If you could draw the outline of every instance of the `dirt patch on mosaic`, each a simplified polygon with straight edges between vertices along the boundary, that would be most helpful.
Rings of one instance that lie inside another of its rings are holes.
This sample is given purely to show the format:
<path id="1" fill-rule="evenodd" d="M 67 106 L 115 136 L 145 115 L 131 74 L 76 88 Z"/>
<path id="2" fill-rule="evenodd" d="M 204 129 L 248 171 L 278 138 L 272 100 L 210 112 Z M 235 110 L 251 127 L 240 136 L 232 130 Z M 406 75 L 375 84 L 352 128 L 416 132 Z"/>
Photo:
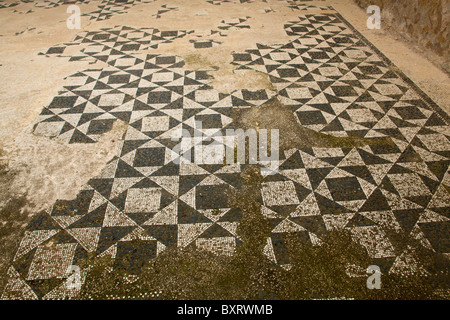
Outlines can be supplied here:
<path id="1" fill-rule="evenodd" d="M 277 91 L 270 81 L 268 75 L 254 70 L 235 70 L 235 66 L 231 64 L 231 59 L 227 59 L 223 62 L 215 59 L 211 62 L 210 57 L 197 53 L 194 53 L 183 56 L 185 63 L 185 68 L 189 70 L 206 70 L 211 77 L 211 82 L 209 83 L 213 88 L 222 93 L 231 93 L 237 90 L 243 89 L 252 91 L 253 90 L 270 89 L 268 90 Z"/>
<path id="2" fill-rule="evenodd" d="M 241 175 L 242 187 L 234 192 L 230 192 L 229 203 L 242 209 L 242 215 L 237 233 L 242 243 L 237 247 L 233 256 L 218 255 L 189 246 L 185 249 L 168 248 L 157 257 L 142 266 L 140 273 L 132 275 L 126 270 L 114 267 L 114 260 L 108 257 L 98 258 L 85 262 L 90 269 L 83 287 L 76 299 L 251 299 L 255 300 L 298 299 L 444 299 L 447 287 L 440 277 L 415 274 L 382 274 L 382 290 L 369 290 L 366 285 L 367 275 L 364 270 L 373 263 L 364 247 L 355 242 L 347 230 L 329 232 L 323 236 L 321 246 L 314 246 L 301 240 L 296 234 L 287 235 L 285 245 L 290 255 L 290 270 L 286 270 L 270 261 L 262 252 L 272 228 L 261 212 L 259 198 L 262 180 L 258 166 L 248 166 Z M 426 249 L 421 255 L 426 266 L 432 269 L 433 253 Z M 363 271 L 362 275 L 354 276 L 349 275 L 349 265 Z"/>
<path id="3" fill-rule="evenodd" d="M 11 185 L 15 179 L 16 173 L 9 169 L 7 161 L 3 160 L 0 160 L 0 246 L 1 250 L 0 261 L 0 293 L 6 284 L 7 279 L 5 276 L 7 269 L 11 262 L 16 249 L 28 220 L 30 213 L 27 208 L 29 205 L 25 195 L 16 193 L 12 190 Z M 5 153 L 1 150 L 0 151 L 0 156 Z"/>
<path id="4" fill-rule="evenodd" d="M 303 127 L 298 121 L 294 113 L 290 110 L 288 106 L 283 105 L 279 100 L 275 98 L 260 106 L 254 106 L 250 108 L 234 109 L 234 118 L 237 128 L 248 129 L 254 129 L 258 132 L 261 129 L 278 129 L 280 138 L 280 150 L 286 150 L 294 148 L 310 147 L 325 148 L 342 148 L 361 147 L 367 145 L 394 145 L 393 141 L 389 138 L 379 138 L 369 139 L 351 136 L 347 137 L 339 137 L 319 132 Z"/>
<path id="5" fill-rule="evenodd" d="M 6 271 L 11 262 L 27 224 L 36 213 L 49 207 L 58 199 L 74 199 L 84 184 L 91 178 L 97 175 L 110 159 L 117 154 L 117 149 L 119 142 L 126 130 L 127 125 L 120 121 L 116 121 L 111 131 L 103 135 L 96 144 L 74 144 L 68 145 L 63 141 L 36 136 L 29 132 L 24 132 L 16 138 L 14 148 L 10 148 L 8 151 L 0 150 L 0 246 L 1 250 L 0 261 L 0 293 L 6 284 Z"/>
<path id="6" fill-rule="evenodd" d="M 94 144 L 69 144 L 57 138 L 51 139 L 41 136 L 37 136 L 30 132 L 24 132 L 16 138 L 14 147 L 9 150 L 9 165 L 17 174 L 12 186 L 20 194 L 29 194 L 29 201 L 33 203 L 38 211 L 46 208 L 54 203 L 57 199 L 66 200 L 75 198 L 82 186 L 91 178 L 99 174 L 106 164 L 118 153 L 119 141 L 125 132 L 128 125 L 118 119 L 114 124 L 112 130 L 106 133 Z"/>

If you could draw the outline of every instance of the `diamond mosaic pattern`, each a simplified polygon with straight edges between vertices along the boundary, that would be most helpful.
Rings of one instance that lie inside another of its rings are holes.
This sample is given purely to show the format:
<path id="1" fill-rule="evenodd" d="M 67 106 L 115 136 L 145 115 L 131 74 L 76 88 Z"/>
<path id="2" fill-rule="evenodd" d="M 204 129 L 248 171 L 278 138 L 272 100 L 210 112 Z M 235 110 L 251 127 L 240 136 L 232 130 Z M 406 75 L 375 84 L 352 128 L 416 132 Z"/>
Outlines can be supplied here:
<path id="1" fill-rule="evenodd" d="M 77 5 L 84 4 L 88 4 L 92 1 L 90 0 L 46 0 L 42 1 L 38 1 L 34 3 L 35 7 L 38 7 L 46 9 L 54 8 L 63 5 L 70 5 L 74 4 Z"/>
<path id="2" fill-rule="evenodd" d="M 43 110 L 36 123 L 35 134 L 56 136 L 70 143 L 93 143 L 119 119 L 130 124 L 120 146 L 120 152 L 99 175 L 90 180 L 74 201 L 57 201 L 51 209 L 35 217 L 28 227 L 9 271 L 10 281 L 2 297 L 9 298 L 18 293 L 25 298 L 52 298 L 64 291 L 68 266 L 91 256 L 111 255 L 117 264 L 137 274 L 139 265 L 155 257 L 169 246 L 184 248 L 191 246 L 230 255 L 241 242 L 236 232 L 241 215 L 239 208 L 229 206 L 227 194 L 241 187 L 240 174 L 246 165 L 224 165 L 221 157 L 201 165 L 189 161 L 195 146 L 204 141 L 214 142 L 203 147 L 220 149 L 227 143 L 214 134 L 233 127 L 232 109 L 264 104 L 272 99 L 277 99 L 290 108 L 304 127 L 336 136 L 356 136 L 370 139 L 373 143 L 357 148 L 310 148 L 282 150 L 278 172 L 265 176 L 261 191 L 261 212 L 274 228 L 263 252 L 274 262 L 287 267 L 290 261 L 282 239 L 293 232 L 303 241 L 312 245 L 320 245 L 322 236 L 330 230 L 349 228 L 354 237 L 387 272 L 399 270 L 404 257 L 396 255 L 392 244 L 385 235 L 384 228 L 400 229 L 436 252 L 449 254 L 450 160 L 450 134 L 447 116 L 402 75 L 393 71 L 384 57 L 335 13 L 303 14 L 296 20 L 286 22 L 284 29 L 293 39 L 287 43 L 276 45 L 259 44 L 241 53 L 233 53 L 233 63 L 238 70 L 251 69 L 267 74 L 278 92 L 264 90 L 257 92 L 241 90 L 228 94 L 220 93 L 209 86 L 210 77 L 206 71 L 188 71 L 180 57 L 133 53 L 184 37 L 188 31 L 160 31 L 156 29 L 119 27 L 81 33 L 70 43 L 50 48 L 45 55 L 62 55 L 66 46 L 82 45 L 79 55 L 71 56 L 70 60 L 90 59 L 106 62 L 109 67 L 81 71 L 69 77 L 63 91 Z M 218 29 L 247 28 L 247 17 L 223 22 Z M 183 129 L 193 133 L 202 130 L 203 141 L 192 139 L 172 140 Z M 172 150 L 180 141 L 190 147 L 180 156 Z M 132 264 L 124 258 L 134 248 Z M 379 144 L 380 138 L 389 139 L 392 144 Z M 202 129 L 196 126 L 194 121 L 203 121 Z M 206 1 L 215 4 L 229 1 Z"/>
<path id="3" fill-rule="evenodd" d="M 97 7 L 97 9 L 91 12 L 86 13 L 82 13 L 82 16 L 87 16 L 91 20 L 99 21 L 106 20 L 115 15 L 127 13 L 127 9 L 139 4 L 152 3 L 156 0 L 101 0 Z M 88 4 L 92 2 L 92 0 L 43 0 L 39 1 L 27 0 L 20 0 L 22 1 L 9 4 L 4 4 L 0 2 L 0 9 L 15 6 L 21 3 L 29 3 L 34 2 L 34 6 L 40 8 L 49 9 L 65 5 L 77 5 Z M 162 7 L 155 16 L 157 19 L 160 14 L 176 8 L 166 8 L 166 4 Z"/>

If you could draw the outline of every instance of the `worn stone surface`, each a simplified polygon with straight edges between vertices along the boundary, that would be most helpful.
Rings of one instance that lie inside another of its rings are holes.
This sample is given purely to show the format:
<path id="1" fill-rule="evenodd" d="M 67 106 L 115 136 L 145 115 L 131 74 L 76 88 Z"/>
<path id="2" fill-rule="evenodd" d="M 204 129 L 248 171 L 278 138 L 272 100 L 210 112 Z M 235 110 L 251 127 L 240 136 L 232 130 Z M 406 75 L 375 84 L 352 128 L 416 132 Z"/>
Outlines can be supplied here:
<path id="1" fill-rule="evenodd" d="M 442 57 L 443 67 L 450 72 L 450 0 L 400 0 L 396 1 L 386 0 L 355 0 L 361 7 L 366 8 L 370 5 L 378 5 L 382 10 L 382 20 L 386 23 L 392 25 L 396 31 L 403 33 L 407 35 L 422 46 L 432 51 Z"/>

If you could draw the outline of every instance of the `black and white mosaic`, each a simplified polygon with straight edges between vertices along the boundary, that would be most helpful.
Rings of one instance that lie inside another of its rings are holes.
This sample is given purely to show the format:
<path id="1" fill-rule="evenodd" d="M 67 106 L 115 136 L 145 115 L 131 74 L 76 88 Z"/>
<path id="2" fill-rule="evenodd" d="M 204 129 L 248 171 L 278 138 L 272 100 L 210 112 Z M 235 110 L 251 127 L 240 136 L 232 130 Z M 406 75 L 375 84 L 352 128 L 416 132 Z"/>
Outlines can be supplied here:
<path id="1" fill-rule="evenodd" d="M 39 1 L 35 2 L 34 6 L 37 7 L 41 8 L 48 9 L 54 8 L 63 5 L 75 5 L 88 4 L 93 0 L 42 0 L 44 1 Z"/>
<path id="2" fill-rule="evenodd" d="M 229 94 L 220 93 L 209 85 L 211 79 L 206 70 L 194 71 L 186 70 L 181 57 L 136 53 L 185 36 L 191 31 L 161 31 L 156 29 L 119 27 L 81 33 L 70 43 L 50 48 L 45 55 L 63 55 L 66 46 L 81 45 L 80 53 L 69 58 L 73 61 L 86 59 L 108 63 L 108 68 L 83 70 L 67 78 L 63 89 L 41 113 L 34 128 L 36 134 L 64 139 L 69 143 L 93 143 L 119 119 L 129 124 L 117 155 L 100 174 L 87 183 L 74 201 L 56 201 L 52 208 L 36 216 L 27 228 L 8 273 L 10 278 L 2 298 L 55 298 L 66 294 L 67 268 L 93 256 L 108 255 L 115 258 L 116 264 L 138 275 L 138 267 L 170 246 L 185 248 L 191 246 L 231 256 L 241 241 L 236 232 L 242 212 L 228 203 L 227 194 L 241 187 L 240 173 L 246 168 L 243 164 L 224 165 L 223 159 L 209 159 L 208 164 L 192 163 L 187 155 L 201 143 L 207 154 L 213 154 L 214 148 L 227 146 L 227 141 L 216 134 L 234 126 L 231 110 L 261 104 L 276 98 L 293 112 L 302 126 L 338 137 L 354 136 L 372 140 L 366 146 L 349 148 L 297 148 L 282 151 L 277 173 L 265 176 L 261 191 L 261 212 L 274 228 L 263 251 L 270 260 L 289 269 L 289 255 L 283 242 L 287 234 L 294 234 L 310 245 L 320 245 L 322 236 L 332 230 L 348 228 L 356 240 L 366 247 L 370 255 L 386 273 L 401 269 L 407 252 L 398 254 L 385 233 L 386 228 L 402 231 L 436 252 L 450 255 L 450 200 L 449 187 L 450 141 L 449 118 L 409 80 L 391 67 L 390 62 L 364 39 L 338 13 L 303 14 L 295 20 L 286 22 L 284 29 L 293 40 L 279 45 L 259 44 L 241 53 L 233 53 L 233 63 L 238 70 L 253 70 L 267 74 L 277 91 L 265 90 L 256 91 L 239 90 Z M 203 133 L 202 139 L 186 139 L 191 148 L 180 156 L 174 149 L 182 130 Z M 247 17 L 222 22 L 222 29 L 247 28 Z M 391 144 L 376 143 L 380 139 L 390 139 Z M 128 259 L 133 245 L 132 264 Z M 202 129 L 196 126 L 196 121 L 202 121 Z"/>
<path id="3" fill-rule="evenodd" d="M 156 0 L 101 0 L 97 7 L 97 9 L 91 12 L 81 14 L 84 16 L 89 17 L 89 20 L 101 21 L 106 20 L 117 14 L 123 14 L 128 12 L 127 10 L 136 5 L 141 4 L 152 3 Z M 4 4 L 0 2 L 0 9 L 3 8 L 15 6 L 21 3 L 30 3 L 34 2 L 35 7 L 46 9 L 50 9 L 65 5 L 78 5 L 89 4 L 95 1 L 91 0 L 42 0 L 38 1 L 30 0 L 21 0 L 20 2 L 8 4 Z M 163 5 L 162 7 L 154 17 L 159 17 L 160 14 L 166 12 L 166 10 L 173 10 L 172 8 L 166 9 L 166 5 Z"/>
<path id="4" fill-rule="evenodd" d="M 247 16 L 245 17 L 234 18 L 230 19 L 222 20 L 220 25 L 218 27 L 219 29 L 223 30 L 227 30 L 246 29 L 250 29 L 250 25 L 245 22 L 251 17 Z"/>
<path id="5" fill-rule="evenodd" d="M 288 6 L 288 7 L 293 9 L 294 10 L 304 11 L 313 10 L 318 10 L 323 11 L 332 10 L 334 9 L 330 6 L 318 6 L 314 5 L 302 4 L 298 2 L 288 2 L 290 3 Z"/>
<path id="6" fill-rule="evenodd" d="M 89 20 L 93 20 L 97 21 L 106 20 L 117 14 L 122 14 L 126 13 L 128 9 L 138 4 L 147 3 L 152 3 L 156 0 L 122 0 L 118 1 L 114 0 L 102 0 L 100 4 L 97 6 L 97 10 L 87 13 L 81 15 L 89 17 Z"/>
<path id="7" fill-rule="evenodd" d="M 161 15 L 174 10 L 178 10 L 178 7 L 173 7 L 169 6 L 166 4 L 165 4 L 161 6 L 161 7 L 157 12 L 157 13 L 152 16 L 156 18 L 161 18 Z"/>

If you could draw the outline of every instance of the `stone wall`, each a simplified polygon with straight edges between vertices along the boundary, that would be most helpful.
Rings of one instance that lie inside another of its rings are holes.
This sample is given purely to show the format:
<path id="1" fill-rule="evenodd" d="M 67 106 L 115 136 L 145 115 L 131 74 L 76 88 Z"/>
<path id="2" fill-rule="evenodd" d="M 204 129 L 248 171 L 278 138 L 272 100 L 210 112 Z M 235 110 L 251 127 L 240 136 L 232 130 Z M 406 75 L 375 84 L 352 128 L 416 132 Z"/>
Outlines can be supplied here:
<path id="1" fill-rule="evenodd" d="M 450 0 L 355 0 L 362 8 L 366 8 L 371 4 L 377 5 L 381 8 L 382 22 L 386 23 L 394 28 L 399 32 L 408 35 L 414 41 L 438 55 L 442 61 L 444 68 L 448 71 L 450 56 Z"/>

